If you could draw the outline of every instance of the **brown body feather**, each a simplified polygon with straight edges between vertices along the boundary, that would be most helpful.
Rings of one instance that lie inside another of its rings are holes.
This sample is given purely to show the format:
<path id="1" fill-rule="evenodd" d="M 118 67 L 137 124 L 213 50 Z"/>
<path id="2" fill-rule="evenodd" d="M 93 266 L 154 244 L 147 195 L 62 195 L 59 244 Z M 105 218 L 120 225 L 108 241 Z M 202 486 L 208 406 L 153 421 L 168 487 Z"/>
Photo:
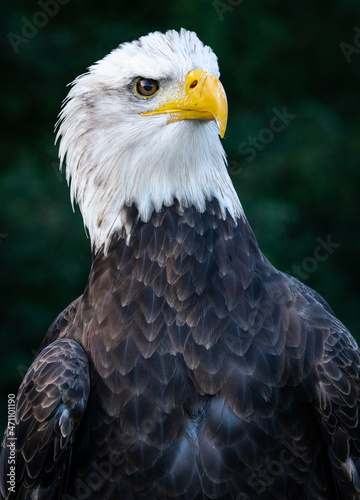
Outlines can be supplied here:
<path id="1" fill-rule="evenodd" d="M 141 222 L 134 207 L 128 209 L 128 220 L 132 227 L 130 241 L 114 234 L 107 256 L 101 250 L 96 253 L 84 295 L 67 308 L 50 329 L 42 347 L 42 351 L 19 390 L 18 401 L 19 439 L 17 444 L 19 493 L 4 498 L 131 500 L 269 499 L 348 500 L 358 498 L 360 489 L 357 468 L 360 454 L 359 407 L 359 352 L 352 337 L 315 292 L 272 267 L 259 250 L 246 219 L 222 218 L 215 200 L 208 203 L 206 212 L 199 214 L 193 207 L 182 211 L 176 204 L 153 215 L 148 223 Z M 59 387 L 68 376 L 67 400 L 60 403 L 78 410 L 71 419 L 70 439 L 60 445 L 61 454 L 53 450 L 58 436 Z M 49 369 L 48 380 L 41 373 L 41 356 L 47 363 L 56 345 L 70 351 Z M 41 388 L 43 411 L 38 414 L 30 395 Z M 39 483 L 47 487 L 48 496 L 30 496 Z M 39 452 L 42 432 L 48 439 L 47 458 Z M 74 344 L 80 353 L 78 370 L 72 370 Z M 6 492 L 5 475 L 1 491 Z"/>

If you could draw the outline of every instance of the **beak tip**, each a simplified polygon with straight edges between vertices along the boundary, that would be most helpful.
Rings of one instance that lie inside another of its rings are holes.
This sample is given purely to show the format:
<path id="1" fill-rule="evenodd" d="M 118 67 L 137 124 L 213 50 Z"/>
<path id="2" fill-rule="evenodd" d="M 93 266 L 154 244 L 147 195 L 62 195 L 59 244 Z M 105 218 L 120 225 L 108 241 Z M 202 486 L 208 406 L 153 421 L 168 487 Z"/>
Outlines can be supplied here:
<path id="1" fill-rule="evenodd" d="M 219 133 L 221 138 L 224 138 L 227 126 L 227 123 L 222 122 L 224 121 L 216 120 L 217 125 L 218 127 Z"/>

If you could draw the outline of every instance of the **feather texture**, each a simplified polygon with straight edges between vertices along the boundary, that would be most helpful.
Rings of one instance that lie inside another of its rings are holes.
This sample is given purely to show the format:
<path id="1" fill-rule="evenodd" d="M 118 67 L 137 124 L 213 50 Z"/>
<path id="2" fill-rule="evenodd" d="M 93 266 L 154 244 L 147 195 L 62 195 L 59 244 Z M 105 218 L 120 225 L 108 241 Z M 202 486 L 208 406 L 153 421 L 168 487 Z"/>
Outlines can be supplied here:
<path id="1" fill-rule="evenodd" d="M 106 255 L 101 251 L 96 254 L 85 294 L 61 315 L 48 333 L 51 342 L 56 331 L 60 337 L 42 352 L 23 384 L 18 399 L 18 420 L 19 480 L 31 487 L 39 477 L 41 466 L 47 465 L 52 491 L 63 491 L 59 498 L 77 498 L 80 483 L 93 499 L 182 498 L 187 500 L 213 498 L 230 499 L 242 494 L 252 498 L 356 499 L 358 494 L 359 420 L 359 352 L 348 332 L 318 300 L 314 292 L 273 268 L 257 248 L 253 234 L 244 218 L 234 221 L 228 216 L 225 223 L 214 201 L 203 214 L 173 206 L 153 215 L 148 223 L 139 221 L 134 225 L 130 241 L 115 236 Z M 63 465 L 62 453 L 74 432 L 67 412 L 56 398 L 58 384 L 50 383 L 69 371 L 58 372 L 60 361 L 38 368 L 39 364 L 68 342 L 85 350 L 90 363 L 92 389 L 88 405 L 73 442 L 70 465 Z M 189 279 L 189 271 L 195 267 L 198 273 L 207 272 L 206 287 L 199 293 L 197 280 Z M 53 431 L 41 424 L 56 418 L 60 442 L 57 452 Z M 195 250 L 210 233 L 213 245 L 198 257 Z M 223 281 L 229 275 L 229 282 L 240 291 L 230 301 Z M 55 482 L 59 479 L 59 464 L 68 471 L 67 484 Z M 37 388 L 48 388 L 40 392 L 26 389 L 35 372 Z M 162 273 L 169 277 L 154 285 L 148 278 Z M 53 461 L 41 453 L 43 446 L 52 446 Z M 185 234 L 192 234 L 187 246 L 179 245 Z M 162 252 L 155 251 L 159 234 L 162 241 Z M 98 477 L 99 484 L 90 483 L 92 477 Z M 167 255 L 167 264 L 163 265 L 163 254 Z"/>
<path id="2" fill-rule="evenodd" d="M 185 31 L 151 35 L 120 47 L 76 81 L 62 113 L 60 155 L 67 158 L 67 175 L 71 182 L 72 199 L 78 201 L 92 240 L 93 262 L 86 289 L 53 323 L 40 348 L 39 354 L 22 383 L 16 399 L 15 448 L 11 451 L 5 434 L 0 461 L 0 493 L 5 500 L 255 500 L 360 500 L 360 353 L 353 338 L 318 294 L 288 275 L 275 270 L 260 251 L 225 169 L 224 156 L 215 123 L 202 120 L 189 120 L 167 124 L 165 117 L 141 117 L 142 111 L 152 109 L 149 101 L 133 94 L 134 79 L 140 75 L 161 81 L 156 103 L 160 105 L 170 94 L 181 95 L 184 77 L 191 68 L 203 68 L 219 74 L 215 55 L 191 33 Z M 9 488 L 8 480 L 10 452 L 15 454 L 15 493 Z"/>

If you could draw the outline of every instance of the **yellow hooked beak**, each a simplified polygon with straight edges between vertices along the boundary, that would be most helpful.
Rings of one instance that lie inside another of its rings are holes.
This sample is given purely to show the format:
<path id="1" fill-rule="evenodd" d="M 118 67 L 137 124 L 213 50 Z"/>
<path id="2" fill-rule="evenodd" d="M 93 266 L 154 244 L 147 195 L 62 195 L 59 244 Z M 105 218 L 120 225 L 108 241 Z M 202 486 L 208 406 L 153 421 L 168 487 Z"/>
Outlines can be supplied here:
<path id="1" fill-rule="evenodd" d="M 178 99 L 172 100 L 154 110 L 140 113 L 145 116 L 167 113 L 171 115 L 168 123 L 187 119 L 216 120 L 222 138 L 224 136 L 227 124 L 228 110 L 226 94 L 221 82 L 212 74 L 201 70 L 191 70 L 187 75 L 185 81 L 185 97 Z"/>

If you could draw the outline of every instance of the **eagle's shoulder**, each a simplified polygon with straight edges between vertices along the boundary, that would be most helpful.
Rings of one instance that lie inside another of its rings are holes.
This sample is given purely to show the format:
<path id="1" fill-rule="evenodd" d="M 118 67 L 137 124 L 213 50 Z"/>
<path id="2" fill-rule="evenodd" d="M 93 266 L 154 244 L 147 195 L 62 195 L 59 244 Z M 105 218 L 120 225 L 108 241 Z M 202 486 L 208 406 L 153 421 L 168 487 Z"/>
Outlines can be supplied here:
<path id="1" fill-rule="evenodd" d="M 81 295 L 66 307 L 56 318 L 50 326 L 46 334 L 39 347 L 38 352 L 39 353 L 45 348 L 57 339 L 63 336 L 68 327 L 72 325 L 82 299 L 82 295 Z"/>
<path id="2" fill-rule="evenodd" d="M 312 406 L 327 453 L 338 489 L 346 498 L 356 498 L 360 491 L 360 430 L 359 426 L 360 404 L 360 352 L 356 342 L 347 329 L 335 316 L 332 310 L 322 296 L 294 278 L 283 273 L 275 273 L 264 279 L 262 288 L 267 296 L 267 309 L 260 305 L 258 310 L 263 311 L 263 321 L 256 335 L 258 344 L 263 351 L 263 360 L 260 370 L 261 374 L 272 373 L 267 367 L 270 363 L 269 349 L 263 333 L 267 329 L 272 332 L 273 346 L 277 352 L 276 359 L 277 365 L 282 367 L 281 375 L 277 382 L 277 388 L 289 386 L 293 388 L 293 396 Z M 283 330 L 283 340 L 276 349 L 276 341 Z M 273 380 L 268 375 L 267 381 L 270 385 Z"/>
<path id="3" fill-rule="evenodd" d="M 286 359 L 291 368 L 291 376 L 288 380 L 284 378 L 283 382 L 293 385 L 306 378 L 314 368 L 326 360 L 335 359 L 339 352 L 353 361 L 359 360 L 359 348 L 348 330 L 336 317 L 331 308 L 322 296 L 309 287 L 283 272 L 276 270 L 265 258 L 257 263 L 254 272 L 254 277 L 245 294 L 239 310 L 243 313 L 237 315 L 244 329 L 248 331 L 256 345 L 262 346 L 263 352 L 270 352 Z M 247 304 L 246 314 L 242 312 Z"/>

